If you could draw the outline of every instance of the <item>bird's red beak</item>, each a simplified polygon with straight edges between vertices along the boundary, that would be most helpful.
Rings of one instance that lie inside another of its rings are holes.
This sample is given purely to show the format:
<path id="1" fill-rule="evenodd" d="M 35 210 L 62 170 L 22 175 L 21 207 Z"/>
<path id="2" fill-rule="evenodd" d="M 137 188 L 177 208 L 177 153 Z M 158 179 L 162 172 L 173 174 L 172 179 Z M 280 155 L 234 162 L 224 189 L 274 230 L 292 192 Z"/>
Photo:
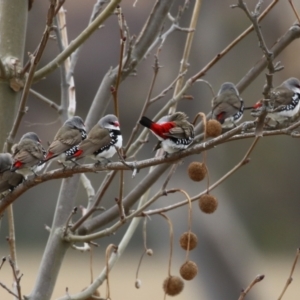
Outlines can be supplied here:
<path id="1" fill-rule="evenodd" d="M 116 127 L 120 127 L 120 126 L 119 122 L 115 121 L 117 122 L 114 122 L 114 124 Z"/>

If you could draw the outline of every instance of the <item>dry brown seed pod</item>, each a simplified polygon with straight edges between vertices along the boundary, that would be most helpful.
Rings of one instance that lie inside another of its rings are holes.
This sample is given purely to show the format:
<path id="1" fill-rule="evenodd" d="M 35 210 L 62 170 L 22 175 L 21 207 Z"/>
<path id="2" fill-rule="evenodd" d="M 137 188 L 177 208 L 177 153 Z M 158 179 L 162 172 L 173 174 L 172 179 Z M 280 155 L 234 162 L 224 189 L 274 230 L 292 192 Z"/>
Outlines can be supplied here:
<path id="1" fill-rule="evenodd" d="M 217 120 L 211 119 L 207 121 L 206 126 L 206 136 L 209 137 L 217 137 L 221 135 L 222 133 L 222 127 L 220 123 Z"/>
<path id="2" fill-rule="evenodd" d="M 166 294 L 172 296 L 178 295 L 182 291 L 184 287 L 184 283 L 182 279 L 180 277 L 176 276 L 170 276 L 165 279 L 163 284 L 163 288 Z"/>
<path id="3" fill-rule="evenodd" d="M 217 198 L 209 194 L 205 194 L 201 196 L 200 195 L 199 202 L 199 208 L 200 208 L 202 212 L 209 214 L 213 213 L 217 208 L 218 204 Z"/>
<path id="4" fill-rule="evenodd" d="M 198 272 L 198 268 L 196 263 L 192 261 L 187 261 L 181 266 L 180 270 L 180 274 L 183 279 L 187 280 L 191 280 L 196 276 Z"/>
<path id="5" fill-rule="evenodd" d="M 198 240 L 197 235 L 192 232 L 184 232 L 180 237 L 180 241 L 179 239 L 180 244 L 183 249 L 188 250 L 192 250 L 197 246 Z M 188 248 L 188 240 L 190 234 L 190 240 L 189 249 Z"/>
<path id="6" fill-rule="evenodd" d="M 188 174 L 190 179 L 198 182 L 204 179 L 207 173 L 207 168 L 205 164 L 201 162 L 192 162 L 188 167 Z"/>

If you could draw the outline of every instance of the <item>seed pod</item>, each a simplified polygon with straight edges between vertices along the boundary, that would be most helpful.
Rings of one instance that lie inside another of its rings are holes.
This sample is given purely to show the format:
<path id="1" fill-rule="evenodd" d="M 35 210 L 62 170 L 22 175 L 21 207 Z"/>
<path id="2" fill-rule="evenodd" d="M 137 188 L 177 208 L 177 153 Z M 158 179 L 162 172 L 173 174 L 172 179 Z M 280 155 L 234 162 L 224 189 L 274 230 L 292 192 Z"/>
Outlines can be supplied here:
<path id="1" fill-rule="evenodd" d="M 140 279 L 136 279 L 135 284 L 135 286 L 138 290 L 141 286 L 141 280 Z"/>
<path id="2" fill-rule="evenodd" d="M 191 180 L 198 182 L 204 179 L 207 173 L 207 169 L 205 164 L 201 162 L 192 162 L 188 167 L 188 174 Z"/>
<path id="3" fill-rule="evenodd" d="M 220 123 L 217 120 L 211 119 L 207 121 L 206 126 L 206 136 L 209 137 L 217 137 L 222 134 L 222 127 Z"/>
<path id="4" fill-rule="evenodd" d="M 163 288 L 166 294 L 172 296 L 178 295 L 182 291 L 184 287 L 184 283 L 182 279 L 180 277 L 176 276 L 170 276 L 165 279 L 163 284 Z"/>
<path id="5" fill-rule="evenodd" d="M 196 276 L 198 272 L 198 268 L 196 263 L 192 261 L 187 261 L 181 266 L 180 270 L 180 274 L 183 279 L 187 280 L 191 280 Z"/>
<path id="6" fill-rule="evenodd" d="M 151 249 L 147 249 L 146 253 L 148 256 L 152 256 L 153 254 L 153 250 Z"/>
<path id="7" fill-rule="evenodd" d="M 179 241 L 181 246 L 184 250 L 192 250 L 196 247 L 198 242 L 198 238 L 197 238 L 196 234 L 195 234 L 191 232 L 185 232 L 180 236 L 180 240 Z M 189 249 L 188 248 L 188 240 L 190 236 L 190 238 Z"/>
<path id="8" fill-rule="evenodd" d="M 213 196 L 209 194 L 203 194 L 199 199 L 199 208 L 200 208 L 202 212 L 209 214 L 213 213 L 217 208 L 218 204 L 218 203 L 217 199 Z"/>

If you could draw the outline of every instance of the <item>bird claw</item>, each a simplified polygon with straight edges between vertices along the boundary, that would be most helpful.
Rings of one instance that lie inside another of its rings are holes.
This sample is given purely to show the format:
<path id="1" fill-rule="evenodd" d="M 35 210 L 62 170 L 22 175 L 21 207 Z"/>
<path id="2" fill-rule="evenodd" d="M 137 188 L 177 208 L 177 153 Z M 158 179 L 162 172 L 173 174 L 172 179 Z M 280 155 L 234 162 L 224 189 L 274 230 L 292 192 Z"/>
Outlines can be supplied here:
<path id="1" fill-rule="evenodd" d="M 133 171 L 132 174 L 132 178 L 134 178 L 139 171 L 139 169 L 137 167 L 137 163 L 135 162 L 133 162 L 133 166 L 131 167 Z"/>
<path id="2" fill-rule="evenodd" d="M 101 160 L 99 160 L 93 165 L 96 167 L 101 166 L 105 167 L 110 163 L 112 162 L 108 159 L 106 158 L 101 158 Z"/>

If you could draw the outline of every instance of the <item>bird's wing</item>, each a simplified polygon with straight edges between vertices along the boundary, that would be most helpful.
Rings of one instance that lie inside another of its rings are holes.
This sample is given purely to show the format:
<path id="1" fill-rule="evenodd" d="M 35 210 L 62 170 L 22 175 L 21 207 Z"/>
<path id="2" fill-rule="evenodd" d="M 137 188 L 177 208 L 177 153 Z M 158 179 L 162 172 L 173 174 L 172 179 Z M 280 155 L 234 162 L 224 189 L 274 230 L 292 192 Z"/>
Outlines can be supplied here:
<path id="1" fill-rule="evenodd" d="M 41 145 L 29 140 L 30 141 L 24 140 L 18 145 L 17 150 L 19 150 L 15 153 L 13 155 L 15 161 L 20 161 L 25 164 L 31 162 L 34 157 L 37 160 L 43 160 L 45 151 Z"/>
<path id="2" fill-rule="evenodd" d="M 292 100 L 294 93 L 293 91 L 285 88 L 280 88 L 280 87 L 276 89 L 274 89 L 271 93 L 271 102 L 273 102 L 273 104 L 274 108 L 278 107 L 282 105 L 289 105 Z"/>
<path id="3" fill-rule="evenodd" d="M 23 176 L 17 173 L 9 171 L 5 171 L 7 172 L 4 172 L 2 179 L 0 182 L 0 193 L 1 193 L 13 187 L 15 187 L 23 181 Z"/>
<path id="4" fill-rule="evenodd" d="M 193 136 L 194 129 L 193 125 L 187 122 L 183 122 L 181 127 L 177 126 L 174 127 L 169 130 L 169 133 L 166 133 L 165 136 L 170 137 L 181 139 L 184 138 L 189 138 Z"/>
<path id="5" fill-rule="evenodd" d="M 74 146 L 79 144 L 82 140 L 82 135 L 80 131 L 76 129 L 71 129 L 69 130 L 61 133 L 58 135 L 57 133 L 58 138 L 54 139 L 54 140 L 50 145 L 48 149 L 48 152 L 50 152 L 54 154 L 60 154 Z"/>
<path id="6" fill-rule="evenodd" d="M 62 143 L 68 145 L 66 146 L 70 147 L 74 146 L 80 143 L 82 139 L 82 134 L 80 130 L 73 128 L 75 129 L 70 129 L 67 131 L 62 132 L 57 139 L 58 140 Z"/>
<path id="7" fill-rule="evenodd" d="M 85 155 L 90 155 L 97 151 L 103 147 L 109 144 L 111 140 L 111 138 L 107 129 L 100 129 L 96 127 L 93 127 L 91 131 L 89 133 L 87 139 L 86 139 L 79 144 L 79 149 L 83 151 Z"/>
<path id="8" fill-rule="evenodd" d="M 240 110 L 242 104 L 240 98 L 236 95 L 228 94 L 226 92 L 222 99 L 222 101 L 220 101 L 220 97 L 217 96 L 215 101 L 213 101 L 213 108 L 212 110 L 214 114 L 217 118 L 220 114 L 223 120 L 231 116 Z"/>

